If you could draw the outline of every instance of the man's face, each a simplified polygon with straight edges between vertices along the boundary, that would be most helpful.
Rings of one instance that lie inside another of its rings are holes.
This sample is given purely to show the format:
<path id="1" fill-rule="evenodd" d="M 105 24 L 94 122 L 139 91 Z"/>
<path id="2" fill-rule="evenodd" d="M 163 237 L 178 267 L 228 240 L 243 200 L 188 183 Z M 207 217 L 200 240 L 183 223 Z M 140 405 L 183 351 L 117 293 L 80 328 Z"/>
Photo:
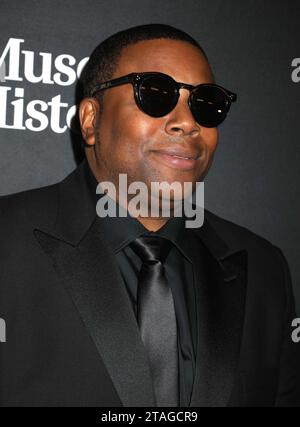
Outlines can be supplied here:
<path id="1" fill-rule="evenodd" d="M 176 106 L 169 114 L 160 118 L 155 118 L 147 115 L 139 109 L 135 102 L 132 84 L 127 84 L 105 90 L 102 107 L 96 100 L 93 109 L 96 113 L 93 122 L 92 138 L 86 138 L 86 142 L 93 147 L 87 148 L 87 156 L 98 181 L 111 181 L 117 185 L 120 173 L 126 173 L 128 178 L 128 184 L 134 181 L 142 181 L 150 188 L 151 182 L 159 182 L 166 181 L 170 184 L 177 180 L 181 183 L 202 181 L 210 166 L 218 140 L 218 133 L 216 128 L 204 128 L 196 122 L 187 103 L 189 91 L 185 89 L 180 89 L 180 97 Z M 124 49 L 122 53 L 116 70 L 112 78 L 123 76 L 132 72 L 141 72 L 158 71 L 169 75 L 177 81 L 195 85 L 202 83 L 209 83 L 213 81 L 209 65 L 204 57 L 197 48 L 187 42 L 165 39 L 158 39 L 139 42 Z M 185 164 L 165 153 L 177 151 L 199 156 L 196 161 Z M 99 109 L 103 110 L 99 116 Z"/>

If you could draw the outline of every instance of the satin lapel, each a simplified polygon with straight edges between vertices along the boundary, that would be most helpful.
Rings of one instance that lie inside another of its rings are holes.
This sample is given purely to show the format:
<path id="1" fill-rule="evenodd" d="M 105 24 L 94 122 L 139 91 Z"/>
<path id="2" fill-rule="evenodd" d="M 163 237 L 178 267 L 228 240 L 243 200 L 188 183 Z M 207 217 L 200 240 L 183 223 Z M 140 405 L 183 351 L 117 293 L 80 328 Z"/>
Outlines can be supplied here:
<path id="1" fill-rule="evenodd" d="M 67 289 L 84 322 L 88 332 L 91 336 L 102 359 L 124 406 L 155 406 L 155 400 L 146 356 L 132 308 L 113 255 L 108 249 L 101 228 L 100 219 L 96 218 L 84 238 L 76 245 L 72 245 L 60 239 L 47 234 L 41 230 L 35 230 L 36 237 L 44 250 L 51 258 L 55 269 L 62 282 Z"/>
<path id="2" fill-rule="evenodd" d="M 193 249 L 190 253 L 194 267 L 194 278 L 196 298 L 198 338 L 196 360 L 196 370 L 190 406 L 228 406 L 238 365 L 243 325 L 247 274 L 247 254 L 246 250 L 231 251 L 210 226 L 206 223 L 197 233 L 188 230 L 189 236 L 186 240 Z"/>

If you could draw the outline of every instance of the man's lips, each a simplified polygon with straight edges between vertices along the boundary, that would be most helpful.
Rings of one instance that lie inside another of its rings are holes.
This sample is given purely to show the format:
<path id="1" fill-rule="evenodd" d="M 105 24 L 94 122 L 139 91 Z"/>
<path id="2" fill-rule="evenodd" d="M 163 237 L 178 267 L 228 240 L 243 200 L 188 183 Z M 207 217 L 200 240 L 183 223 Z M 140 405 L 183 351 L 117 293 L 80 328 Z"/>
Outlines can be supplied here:
<path id="1" fill-rule="evenodd" d="M 194 169 L 197 164 L 197 160 L 201 156 L 197 153 L 189 151 L 167 150 L 153 150 L 152 152 L 157 158 L 157 159 L 170 166 L 177 169 L 190 170 Z"/>

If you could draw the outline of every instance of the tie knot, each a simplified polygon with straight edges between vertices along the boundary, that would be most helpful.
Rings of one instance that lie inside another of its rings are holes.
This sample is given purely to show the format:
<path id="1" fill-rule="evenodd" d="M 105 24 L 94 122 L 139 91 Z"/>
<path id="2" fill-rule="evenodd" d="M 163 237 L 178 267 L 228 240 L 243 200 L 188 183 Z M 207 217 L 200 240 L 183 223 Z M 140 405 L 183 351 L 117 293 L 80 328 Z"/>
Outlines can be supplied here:
<path id="1" fill-rule="evenodd" d="M 159 261 L 163 263 L 167 257 L 170 251 L 172 246 L 172 242 L 165 238 L 157 236 L 144 236 L 138 238 L 131 242 L 130 246 L 133 250 L 141 259 L 143 263 L 151 263 Z"/>

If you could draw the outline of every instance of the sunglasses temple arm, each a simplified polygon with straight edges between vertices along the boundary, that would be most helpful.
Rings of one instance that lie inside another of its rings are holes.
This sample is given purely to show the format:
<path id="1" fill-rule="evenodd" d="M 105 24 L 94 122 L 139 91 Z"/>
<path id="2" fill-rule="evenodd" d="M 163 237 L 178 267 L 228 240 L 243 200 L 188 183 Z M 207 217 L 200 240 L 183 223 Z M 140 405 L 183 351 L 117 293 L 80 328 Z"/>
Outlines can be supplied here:
<path id="1" fill-rule="evenodd" d="M 121 77 L 96 85 L 91 92 L 91 96 L 94 96 L 96 92 L 109 88 L 121 85 L 126 83 L 130 83 L 132 82 L 135 75 L 135 73 L 134 73 L 129 74 L 129 75 Z"/>

